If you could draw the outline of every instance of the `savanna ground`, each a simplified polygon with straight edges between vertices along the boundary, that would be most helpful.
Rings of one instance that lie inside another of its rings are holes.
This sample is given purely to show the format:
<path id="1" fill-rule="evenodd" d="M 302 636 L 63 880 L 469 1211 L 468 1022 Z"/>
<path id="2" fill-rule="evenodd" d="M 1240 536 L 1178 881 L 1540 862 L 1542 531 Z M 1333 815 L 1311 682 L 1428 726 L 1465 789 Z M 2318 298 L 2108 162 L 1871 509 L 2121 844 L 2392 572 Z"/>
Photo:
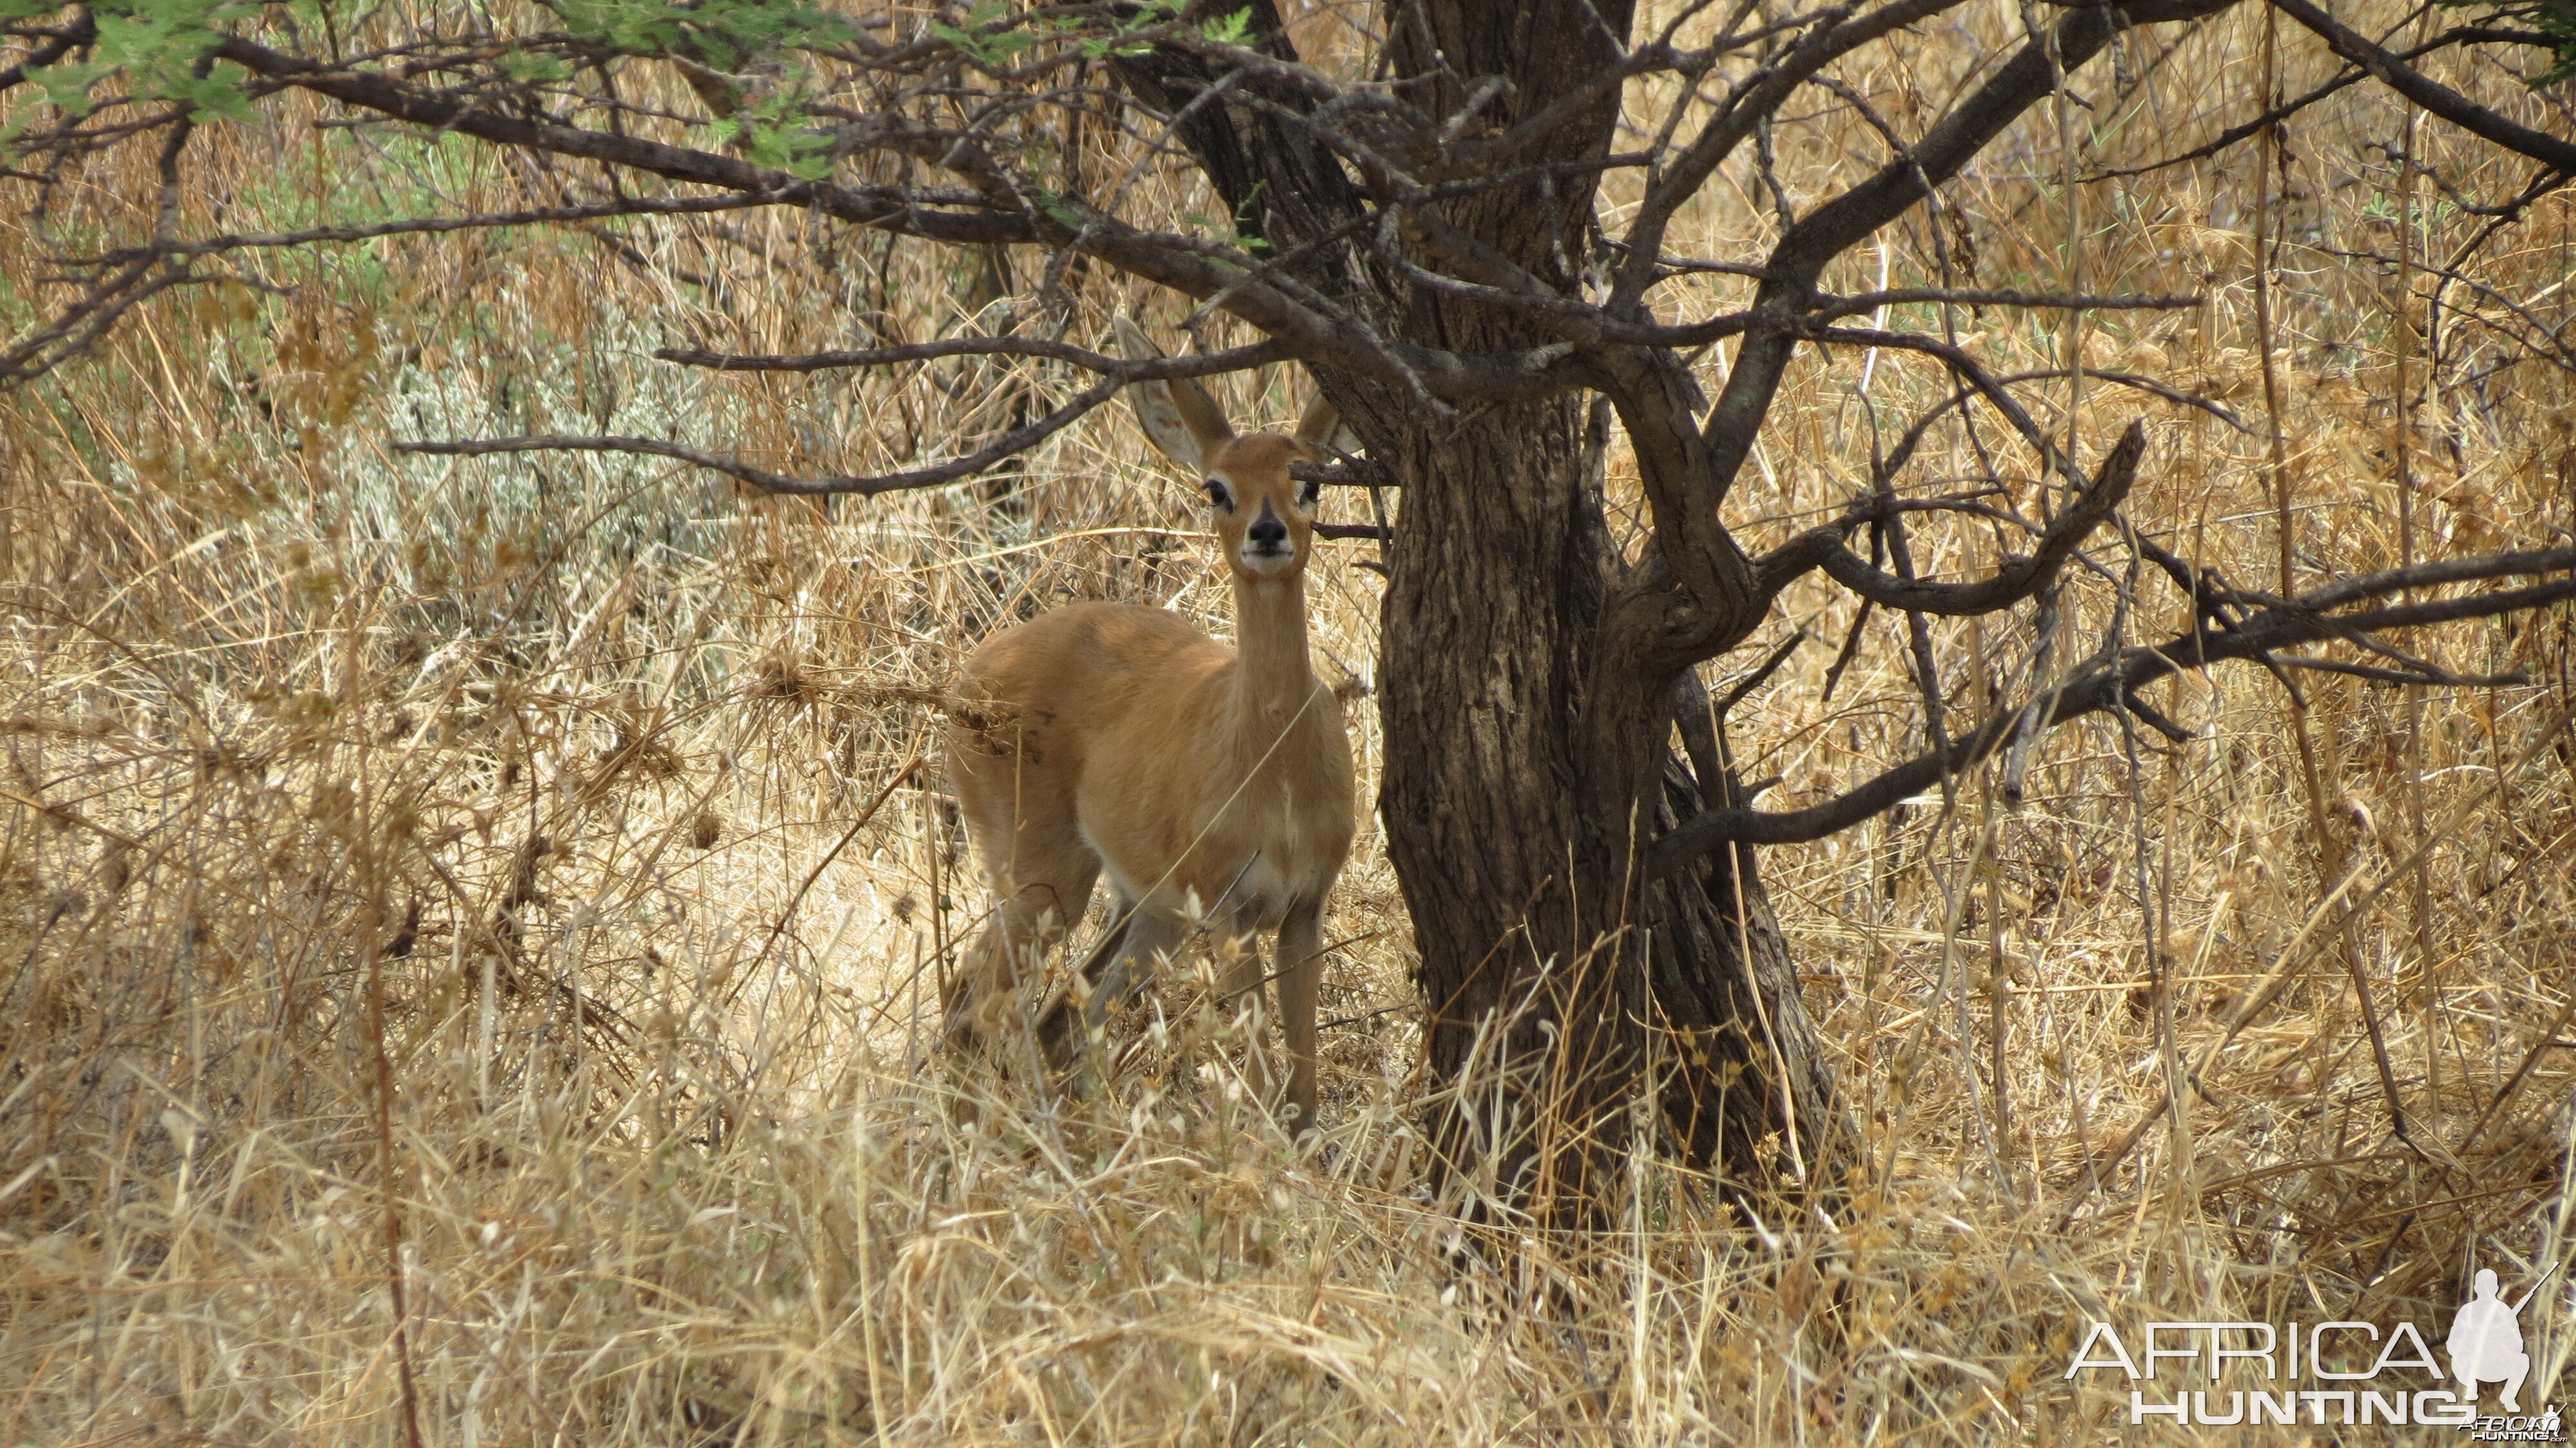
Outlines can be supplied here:
<path id="1" fill-rule="evenodd" d="M 2155 692 L 2189 742 L 2097 720 L 2045 740 L 2016 806 L 1992 768 L 1842 838 L 1767 854 L 1768 879 L 1863 1140 L 1852 1188 L 1833 1213 L 1751 1218 L 1663 1162 L 1638 1159 L 1615 1237 L 1465 1239 L 1426 1181 L 1408 926 L 1371 820 L 1330 908 L 1322 1136 L 1293 1146 L 1246 1100 L 1206 959 L 1177 968 L 1131 1026 L 1110 1088 L 1060 1108 L 952 1074 L 935 1047 L 939 982 L 989 901 L 942 793 L 937 700 L 956 657 L 999 625 L 1071 598 L 1143 599 L 1228 628 L 1195 497 L 1109 412 L 999 475 L 834 508 L 757 498 L 676 463 L 579 455 L 455 462 L 395 456 L 393 440 L 558 432 L 672 436 L 789 470 L 866 472 L 989 434 L 1068 386 L 1042 369 L 940 363 L 905 378 L 698 374 L 649 359 L 657 344 L 776 351 L 948 333 L 1047 284 L 1041 255 L 949 257 L 769 212 L 676 224 L 484 231 L 235 256 L 240 281 L 143 304 L 92 356 L 0 399 L 0 1443 L 400 1443 L 410 1404 L 429 1443 L 2074 1442 L 2185 1435 L 2126 1426 L 2126 1381 L 2061 1377 L 2087 1321 L 2414 1319 L 2437 1343 L 2469 1266 L 2497 1266 L 2511 1293 L 2567 1251 L 2576 770 L 2565 610 L 2412 640 L 2462 674 L 2527 670 L 2531 683 L 2424 692 L 2303 670 L 2303 707 L 2243 665 Z M 1957 187 L 1941 248 L 1982 285 L 2204 294 L 2193 309 L 2090 318 L 1962 312 L 1963 340 L 2002 373 L 2066 366 L 2153 375 L 2212 400 L 2225 418 L 2093 377 L 2045 386 L 2088 451 L 2143 413 L 2153 443 L 2129 512 L 2139 530 L 2252 586 L 2568 536 L 2576 395 L 2555 331 L 2576 211 L 2555 195 L 2506 228 L 2470 211 L 2528 179 L 2364 86 L 2303 117 L 2262 217 L 2255 148 L 2143 176 L 2063 184 L 2165 156 L 2250 114 L 2267 42 L 2243 12 L 2102 64 Z M 476 145 L 332 126 L 290 104 L 267 126 L 212 125 L 193 141 L 224 182 L 181 217 L 208 234 L 472 211 L 565 184 Z M 1850 602 L 1797 592 L 1763 643 L 1812 636 L 1731 718 L 1737 759 L 1783 803 L 1821 795 L 1920 749 L 1902 626 L 1876 619 L 1839 667 Z M 1916 358 L 1810 360 L 1735 503 L 1765 543 L 1833 511 L 1866 479 L 1874 442 L 1942 394 Z M 43 256 L 133 222 L 149 158 L 127 157 L 0 224 L 0 318 L 22 328 L 43 297 Z M 1311 577 L 1318 671 L 1358 696 L 1375 666 L 1378 544 L 1326 542 Z M 1913 42 L 1916 65 L 1843 77 L 1903 123 L 2021 23 L 2002 6 Z M 1978 717 L 2028 644 L 1995 621 L 1942 627 L 1953 728 Z M 1858 118 L 1825 114 L 1779 135 L 1783 177 L 1812 193 L 1876 153 Z M 1750 254 L 1772 219 L 1741 186 L 1700 203 L 1698 254 Z M 2569 1350 L 2563 1277 L 2525 1317 L 2536 1400 L 2554 1398 Z M 1074 271 L 1068 336 L 1096 337 L 1122 305 L 1168 323 L 1173 303 Z M 1285 422 L 1305 384 L 1281 371 L 1220 385 L 1236 416 Z M 1938 436 L 1913 485 L 1980 482 L 1977 438 Z M 2556 99 L 2490 74 L 2457 78 L 2538 126 L 2565 128 Z M 1918 543 L 1926 574 L 1981 572 L 1992 547 L 1966 529 Z M 1902 285 L 1934 252 L 1918 229 L 1861 260 Z M 2369 905 L 2346 930 L 2310 928 L 2345 872 Z M 2179 1107 L 2164 1102 L 2165 1049 L 2206 1067 Z M 1351 709 L 1364 800 L 1374 795 L 1375 717 Z M 2461 259 L 2442 295 L 2383 260 Z M 2282 37 L 2284 89 L 2322 75 L 2320 56 Z M 2279 239 L 2277 289 L 2257 307 L 2257 229 Z M 2112 625 L 2107 587 L 2085 596 L 2072 638 Z M 1986 436 L 2007 487 L 2035 488 L 2025 458 Z M 2134 636 L 2189 627 L 2144 592 Z M 1369 522 L 1372 498 L 1339 489 L 1325 516 Z M 1614 524 L 1637 503 L 1613 448 Z"/>

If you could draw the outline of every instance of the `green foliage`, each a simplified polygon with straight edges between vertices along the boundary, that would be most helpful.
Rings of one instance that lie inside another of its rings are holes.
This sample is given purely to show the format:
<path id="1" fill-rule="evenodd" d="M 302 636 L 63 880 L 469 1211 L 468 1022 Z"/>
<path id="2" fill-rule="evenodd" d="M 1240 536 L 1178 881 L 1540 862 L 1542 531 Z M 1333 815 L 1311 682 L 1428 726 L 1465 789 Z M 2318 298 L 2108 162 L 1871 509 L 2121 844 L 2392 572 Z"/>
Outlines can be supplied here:
<path id="1" fill-rule="evenodd" d="M 98 38 L 89 58 L 33 69 L 27 75 L 61 109 L 80 116 L 94 108 L 93 89 L 104 79 L 122 72 L 131 98 L 141 101 L 175 101 L 187 104 L 194 118 L 251 119 L 254 110 L 237 77 L 215 71 L 208 54 L 223 40 L 222 25 L 257 15 L 262 7 L 254 0 L 102 0 L 91 7 Z M 0 20 L 33 18 L 62 8 L 48 0 L 0 0 Z"/>
<path id="2" fill-rule="evenodd" d="M 570 79 L 571 67 L 560 57 L 536 51 L 516 50 L 499 57 L 498 63 L 506 74 L 516 81 L 534 84 L 554 84 Z"/>
<path id="3" fill-rule="evenodd" d="M 804 96 L 797 90 L 781 89 L 764 96 L 751 105 L 715 122 L 717 137 L 730 143 L 740 138 L 751 161 L 809 180 L 821 180 L 830 172 L 829 137 L 813 131 L 788 129 L 786 122 L 801 115 Z"/>
<path id="4" fill-rule="evenodd" d="M 252 120 L 255 112 L 245 73 L 210 58 L 230 31 L 278 9 L 301 25 L 325 25 L 344 5 L 338 0 L 300 0 L 281 6 L 250 0 L 99 0 L 91 8 L 99 38 L 85 58 L 31 70 L 28 76 L 58 108 L 80 117 L 113 99 L 182 102 L 196 119 Z M 556 51 L 563 41 L 640 56 L 679 57 L 723 71 L 739 68 L 756 57 L 846 43 L 856 36 L 848 22 L 815 5 L 782 0 L 552 0 L 548 8 L 563 26 L 556 37 L 523 36 L 495 58 L 504 75 L 524 85 L 552 85 L 569 79 L 574 61 Z M 933 21 L 931 31 L 978 65 L 1002 69 L 1053 40 L 1069 43 L 1090 59 L 1142 53 L 1146 31 L 1178 22 L 1191 0 L 1144 0 L 1105 30 L 1075 15 L 1014 15 L 1008 0 L 980 0 L 955 22 Z M 761 162 L 812 179 L 828 168 L 825 138 L 787 128 L 791 104 L 764 100 L 756 115 L 726 119 L 719 131 Z M 1251 12 L 1243 8 L 1202 24 L 1202 33 L 1218 43 L 1241 44 L 1250 40 Z M 0 0 L 0 21 L 50 15 L 63 8 L 54 0 Z M 112 96 L 98 93 L 112 77 L 124 83 Z M 793 76 L 781 94 L 802 94 Z"/>
<path id="5" fill-rule="evenodd" d="M 983 0 L 966 11 L 960 24 L 934 20 L 930 27 L 933 33 L 976 64 L 991 69 L 1007 68 L 1051 39 L 1065 39 L 1089 59 L 1142 54 L 1149 46 L 1139 37 L 1146 31 L 1177 20 L 1191 0 L 1143 0 L 1134 11 L 1105 33 L 1086 33 L 1087 22 L 1070 15 L 1031 15 L 1012 20 L 1007 0 Z M 1204 27 L 1211 39 L 1237 44 L 1250 32 L 1248 9 Z"/>
<path id="6" fill-rule="evenodd" d="M 1059 194 L 1042 186 L 1032 186 L 1031 190 L 1041 210 L 1068 230 L 1080 231 L 1086 223 L 1084 215 Z"/>
<path id="7" fill-rule="evenodd" d="M 1007 65 L 1036 44 L 1052 26 L 1042 17 L 1025 30 L 1013 27 L 991 30 L 992 24 L 1008 11 L 1002 0 L 988 0 L 967 12 L 964 28 L 942 21 L 933 21 L 930 27 L 934 34 L 976 62 L 989 67 Z"/>
<path id="8" fill-rule="evenodd" d="M 299 0 L 281 7 L 254 0 L 99 0 L 91 8 L 98 39 L 85 57 L 31 70 L 27 76 L 61 110 L 79 118 L 115 101 L 184 103 L 194 119 L 254 120 L 257 112 L 246 72 L 212 58 L 229 34 L 281 9 L 299 26 L 321 27 L 347 6 L 339 0 Z M 556 0 L 550 7 L 563 29 L 549 36 L 524 35 L 492 58 L 505 77 L 524 86 L 550 86 L 570 80 L 577 56 L 563 53 L 566 38 L 584 50 L 608 49 L 632 55 L 682 58 L 724 71 L 762 56 L 847 42 L 856 34 L 848 22 L 814 5 L 777 0 Z M 738 142 L 753 160 L 809 180 L 829 173 L 828 137 L 792 127 L 808 94 L 803 74 L 792 67 L 774 94 L 716 126 L 721 139 Z M 35 18 L 60 11 L 58 0 L 0 0 L 0 20 Z M 0 137 L 3 143 L 37 121 L 40 111 L 30 107 Z"/>
<path id="9" fill-rule="evenodd" d="M 2554 84 L 2576 73 L 2576 0 L 2538 0 L 2534 3 L 2495 8 L 2490 0 L 2436 0 L 2445 9 L 2486 9 L 2493 20 L 2518 22 L 2529 26 L 2552 41 L 2553 63 L 2549 69 L 2528 83 L 2535 89 Z"/>
<path id="10" fill-rule="evenodd" d="M 1219 19 L 1209 21 L 1202 27 L 1203 33 L 1209 40 L 1222 44 L 1244 45 L 1250 42 L 1250 8 L 1246 7 Z"/>
<path id="11" fill-rule="evenodd" d="M 2552 67 L 2533 82 L 2534 87 L 2552 84 L 2576 73 L 2576 0 L 2546 0 L 2529 16 L 2535 27 L 2552 38 L 2554 59 Z"/>
<path id="12" fill-rule="evenodd" d="M 692 0 L 688 3 L 670 3 L 666 0 L 557 0 L 552 6 L 573 38 L 638 54 L 684 56 L 719 69 L 732 69 L 750 57 L 775 50 L 837 44 L 853 39 L 853 29 L 844 21 L 814 6 L 757 0 Z"/>
<path id="13" fill-rule="evenodd" d="M 1269 250 L 1272 244 L 1258 233 L 1258 206 L 1263 186 L 1256 184 L 1229 219 L 1212 218 L 1193 212 L 1185 212 L 1182 219 L 1190 225 L 1208 230 L 1220 241 L 1258 253 Z"/>
<path id="14" fill-rule="evenodd" d="M 1194 212 L 1185 212 L 1181 218 L 1190 225 L 1210 232 L 1216 240 L 1255 251 L 1267 250 L 1270 244 L 1265 238 L 1242 230 L 1239 224 L 1223 219 L 1210 217 Z"/>
<path id="15" fill-rule="evenodd" d="M 635 54 L 684 58 L 723 71 L 735 69 L 757 57 L 842 43 L 855 37 L 845 21 L 814 6 L 761 0 L 559 0 L 552 6 L 574 39 Z M 830 173 L 829 137 L 793 127 L 808 96 L 805 73 L 792 68 L 777 88 L 747 108 L 719 119 L 713 128 L 721 141 L 739 143 L 752 161 L 811 181 Z"/>

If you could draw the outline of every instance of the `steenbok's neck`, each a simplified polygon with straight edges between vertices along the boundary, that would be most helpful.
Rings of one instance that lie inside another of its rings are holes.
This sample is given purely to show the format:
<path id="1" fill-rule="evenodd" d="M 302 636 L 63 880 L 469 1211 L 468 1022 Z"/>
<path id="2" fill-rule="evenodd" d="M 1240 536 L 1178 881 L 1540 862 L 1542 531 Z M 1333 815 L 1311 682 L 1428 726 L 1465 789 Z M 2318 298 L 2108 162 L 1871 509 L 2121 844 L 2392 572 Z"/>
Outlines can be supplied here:
<path id="1" fill-rule="evenodd" d="M 1234 580 L 1238 650 L 1246 706 L 1257 716 L 1269 716 L 1281 726 L 1304 705 L 1315 684 L 1310 670 L 1302 574 L 1287 579 L 1251 581 L 1238 576 Z"/>

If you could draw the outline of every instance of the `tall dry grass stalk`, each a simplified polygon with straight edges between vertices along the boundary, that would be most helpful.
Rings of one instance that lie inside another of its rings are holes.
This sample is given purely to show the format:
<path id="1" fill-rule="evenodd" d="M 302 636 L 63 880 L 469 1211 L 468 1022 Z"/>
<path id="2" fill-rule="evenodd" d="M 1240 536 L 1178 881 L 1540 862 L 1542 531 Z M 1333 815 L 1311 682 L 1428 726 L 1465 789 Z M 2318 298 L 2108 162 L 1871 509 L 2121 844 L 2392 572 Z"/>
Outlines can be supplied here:
<path id="1" fill-rule="evenodd" d="M 1099 1097 L 1052 1105 L 952 1072 L 935 1050 L 939 984 L 987 905 L 928 748 L 952 660 L 995 627 L 1070 598 L 1142 599 L 1226 627 L 1194 502 L 1109 415 L 987 480 L 835 509 L 751 498 L 672 465 L 628 459 L 394 460 L 392 439 L 561 431 L 674 436 L 784 470 L 863 471 L 995 432 L 1067 386 L 1052 372 L 977 364 L 892 376 L 708 377 L 644 358 L 672 341 L 768 351 L 955 331 L 991 308 L 1031 306 L 1044 258 L 935 253 L 768 212 L 666 225 L 473 234 L 244 257 L 240 284 L 151 302 L 90 359 L 0 403 L 0 1443 L 353 1442 L 514 1443 L 2065 1442 L 2131 1433 L 2123 1383 L 2061 1380 L 2089 1318 L 2447 1319 L 2471 1264 L 2518 1272 L 2567 1254 L 2575 758 L 2564 612 L 2414 640 L 2463 673 L 2529 668 L 2537 683 L 2417 696 L 2342 674 L 2223 672 L 2159 695 L 2190 743 L 2095 723 L 2043 743 L 2017 806 L 1988 773 L 1838 839 L 1768 855 L 1771 884 L 1866 1139 L 1858 1182 L 1835 1220 L 1749 1220 L 1665 1163 L 1639 1158 L 1616 1236 L 1469 1240 L 1424 1181 L 1407 925 L 1372 822 L 1330 910 L 1322 1138 L 1293 1147 L 1251 1106 L 1206 959 L 1163 982 Z M 2566 536 L 2576 444 L 2556 328 L 2576 211 L 2555 196 L 2464 257 L 2443 292 L 2370 258 L 2459 256 L 2524 177 L 2364 87 L 2303 118 L 2259 202 L 2251 154 L 2068 187 L 2173 152 L 2248 114 L 2261 20 L 2236 13 L 2167 42 L 2140 38 L 1843 280 L 2207 293 L 2181 316 L 1962 314 L 1962 342 L 1997 368 L 2153 375 L 2217 398 L 2244 428 L 2092 375 L 2044 384 L 2058 426 L 2093 451 L 2142 410 L 2155 435 L 2134 524 L 2249 585 Z M 267 126 L 208 129 L 187 225 L 243 231 L 496 205 L 543 182 L 471 143 L 335 128 L 283 101 Z M 1852 608 L 1818 581 L 1783 611 L 1810 642 L 1731 721 L 1745 775 L 1818 796 L 1919 748 L 1903 630 L 1876 622 L 1838 665 Z M 1940 395 L 1928 369 L 1884 356 L 1813 360 L 1736 498 L 1766 542 L 1839 507 L 1888 435 Z M 0 220 L 0 316 L 24 321 L 46 248 L 134 224 L 149 158 L 111 156 L 46 216 Z M 2001 6 L 1841 77 L 1902 129 L 2020 21 Z M 1312 578 L 1320 667 L 1358 691 L 1376 659 L 1374 544 L 1330 544 Z M 2028 681 L 2028 630 L 1993 619 L 1935 628 L 1968 720 Z M 1810 199 L 1877 161 L 1875 132 L 1844 108 L 1775 137 L 1785 189 Z M 2038 488 L 1996 438 L 1952 430 L 1929 445 L 1908 486 Z M 2071 599 L 2060 665 L 2104 636 L 2188 626 L 2105 585 Z M 1700 204 L 1695 251 L 1746 256 L 1776 217 L 1749 183 Z M 2538 1397 L 2556 1393 L 2569 1346 L 2564 1278 L 2529 1316 Z M 1917 534 L 1924 573 L 1977 571 L 1991 544 L 1969 529 Z M 1225 383 L 1235 414 L 1285 420 L 1298 383 L 1276 374 Z M 1072 275 L 1077 336 L 1150 298 Z M 2251 283 L 2257 211 L 2282 248 L 2262 330 Z M 2344 877 L 2371 905 L 2348 930 L 2308 928 Z M 2485 95 L 2544 117 L 2554 102 L 2472 75 Z M 1639 499 L 1613 456 L 1614 522 L 1634 532 Z M 2291 93 L 2323 72 L 2295 45 L 2278 56 Z M 1352 711 L 1365 783 L 1379 748 L 1364 706 Z"/>

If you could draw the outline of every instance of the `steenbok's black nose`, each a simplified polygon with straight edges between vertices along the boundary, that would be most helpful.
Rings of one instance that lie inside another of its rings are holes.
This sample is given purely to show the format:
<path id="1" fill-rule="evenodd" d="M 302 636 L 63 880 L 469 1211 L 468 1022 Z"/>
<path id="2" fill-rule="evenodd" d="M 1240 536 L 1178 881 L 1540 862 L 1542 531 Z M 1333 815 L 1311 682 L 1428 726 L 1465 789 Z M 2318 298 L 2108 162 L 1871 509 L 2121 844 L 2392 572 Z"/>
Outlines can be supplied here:
<path id="1" fill-rule="evenodd" d="M 1247 540 L 1261 551 L 1277 551 L 1286 545 L 1287 529 L 1284 523 L 1265 503 L 1262 513 L 1247 529 Z"/>

